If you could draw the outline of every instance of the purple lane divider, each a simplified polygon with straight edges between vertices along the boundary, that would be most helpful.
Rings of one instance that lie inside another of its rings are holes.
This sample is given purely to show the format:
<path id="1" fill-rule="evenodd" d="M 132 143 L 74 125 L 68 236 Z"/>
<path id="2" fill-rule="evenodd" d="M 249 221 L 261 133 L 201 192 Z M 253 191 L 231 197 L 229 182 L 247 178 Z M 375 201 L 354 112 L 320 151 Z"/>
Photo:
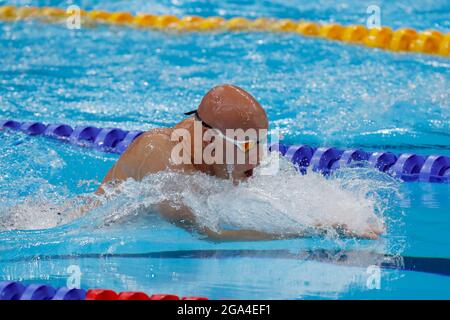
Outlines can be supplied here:
<path id="1" fill-rule="evenodd" d="M 139 131 L 135 130 L 137 131 L 129 131 L 123 140 L 117 144 L 115 148 L 112 151 L 119 154 L 122 154 L 134 140 L 142 134 L 144 133 L 143 131 Z"/>
<path id="2" fill-rule="evenodd" d="M 2 120 L 4 121 L 0 121 L 0 128 L 8 128 L 14 130 L 19 130 L 20 128 L 21 123 L 13 120 Z"/>
<path id="3" fill-rule="evenodd" d="M 58 288 L 55 294 L 52 298 L 52 300 L 85 300 L 86 295 L 86 291 L 82 289 L 73 288 L 61 287 L 62 288 Z"/>
<path id="4" fill-rule="evenodd" d="M 55 288 L 52 287 L 47 285 L 39 284 L 31 284 L 26 287 L 20 299 L 21 300 L 48 300 L 52 299 L 56 292 Z"/>
<path id="5" fill-rule="evenodd" d="M 418 155 L 412 154 L 405 154 L 400 155 L 395 163 L 392 167 L 391 170 L 394 176 L 398 177 L 405 181 L 414 181 L 418 180 L 420 171 L 425 161 L 424 157 Z"/>
<path id="6" fill-rule="evenodd" d="M 310 146 L 305 145 L 301 145 L 299 146 L 290 146 L 285 153 L 285 156 L 304 174 L 306 173 L 306 169 L 310 164 L 314 151 Z"/>
<path id="7" fill-rule="evenodd" d="M 19 300 L 25 290 L 25 286 L 18 282 L 6 281 L 4 282 L 0 282 L 0 300 Z"/>
<path id="8" fill-rule="evenodd" d="M 73 131 L 73 127 L 63 124 L 51 124 L 44 130 L 44 135 L 53 137 L 58 138 L 67 139 L 71 135 Z"/>
<path id="9" fill-rule="evenodd" d="M 375 152 L 370 155 L 368 161 L 371 167 L 376 168 L 383 172 L 386 172 L 393 166 L 397 159 L 397 157 L 395 154 L 388 152 Z"/>
<path id="10" fill-rule="evenodd" d="M 21 124 L 20 129 L 22 131 L 29 135 L 37 135 L 42 134 L 45 130 L 47 126 L 44 124 L 40 122 L 25 122 Z"/>
<path id="11" fill-rule="evenodd" d="M 120 129 L 114 128 L 107 128 L 105 129 L 101 129 L 94 142 L 94 145 L 97 150 L 106 151 L 110 151 L 114 149 L 118 143 L 122 141 L 125 137 L 126 136 L 127 132 Z"/>
<path id="12" fill-rule="evenodd" d="M 283 144 L 275 143 L 274 143 L 269 145 L 269 151 L 272 152 L 278 151 L 280 154 L 284 156 L 285 155 L 287 151 L 289 146 Z"/>
<path id="13" fill-rule="evenodd" d="M 338 161 L 343 153 L 343 151 L 335 148 L 318 148 L 314 153 L 311 161 L 311 165 L 313 170 L 327 174 L 332 171 L 332 165 L 337 161 Z"/>
<path id="14" fill-rule="evenodd" d="M 450 182 L 450 157 L 439 155 L 431 155 L 426 158 L 425 162 L 421 168 L 419 174 L 419 181 L 426 182 Z"/>
<path id="15" fill-rule="evenodd" d="M 70 142 L 76 144 L 77 144 L 85 146 L 89 146 L 93 144 L 95 140 L 101 129 L 93 126 L 76 126 L 69 138 Z"/>
<path id="16" fill-rule="evenodd" d="M 292 146 L 280 143 L 269 144 L 269 150 L 273 152 L 277 151 L 294 163 L 301 173 L 306 173 L 306 168 L 310 166 L 313 170 L 327 174 L 342 167 L 355 166 L 360 166 L 367 162 L 369 166 L 399 178 L 405 181 L 438 182 L 450 182 L 450 157 L 441 155 L 424 156 L 415 154 L 402 154 L 398 156 L 389 152 L 375 152 L 371 153 L 357 149 L 340 150 L 342 149 L 320 147 L 316 149 L 306 145 Z M 145 132 L 142 131 L 127 131 L 116 128 L 99 128 L 92 126 L 78 126 L 74 128 L 63 124 L 56 124 L 46 125 L 40 122 L 20 122 L 12 120 L 2 120 L 0 124 L 0 129 L 20 130 L 31 135 L 42 134 L 61 139 L 66 139 L 71 143 L 97 149 L 101 151 L 122 154 L 135 139 Z"/>
<path id="17" fill-rule="evenodd" d="M 342 154 L 339 160 L 334 162 L 332 165 L 331 169 L 333 170 L 337 170 L 337 169 L 350 166 L 356 163 L 360 163 L 363 161 L 367 161 L 370 155 L 366 152 L 358 149 L 351 149 L 349 150 L 345 150 Z"/>

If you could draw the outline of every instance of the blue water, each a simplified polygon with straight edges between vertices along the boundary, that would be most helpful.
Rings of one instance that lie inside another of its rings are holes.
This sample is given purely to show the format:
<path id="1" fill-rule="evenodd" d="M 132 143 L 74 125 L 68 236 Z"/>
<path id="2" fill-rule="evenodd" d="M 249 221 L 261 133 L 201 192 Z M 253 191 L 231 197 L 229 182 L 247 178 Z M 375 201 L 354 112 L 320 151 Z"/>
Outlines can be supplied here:
<path id="1" fill-rule="evenodd" d="M 85 216 L 60 226 L 54 207 L 76 206 L 78 197 L 93 192 L 117 157 L 47 139 L 0 131 L 0 218 L 7 218 L 9 224 L 0 231 L 0 280 L 23 280 L 64 285 L 68 277 L 67 266 L 74 265 L 81 269 L 81 286 L 185 295 L 205 295 L 212 298 L 377 298 L 450 298 L 450 283 L 448 263 L 450 256 L 450 184 L 402 183 L 370 171 L 352 172 L 329 180 L 311 175 L 300 178 L 275 177 L 273 195 L 261 208 L 246 190 L 267 191 L 268 187 L 262 179 L 252 183 L 229 203 L 209 193 L 209 215 L 255 206 L 257 210 L 247 210 L 240 222 L 258 221 L 257 228 L 267 228 L 272 221 L 261 217 L 262 208 L 270 208 L 272 215 L 280 205 L 291 214 L 311 208 L 326 215 L 335 205 L 337 219 L 351 219 L 372 209 L 387 222 L 387 232 L 377 241 L 324 237 L 258 242 L 213 243 L 175 227 L 137 206 L 150 203 L 160 181 L 178 181 L 180 189 L 192 182 L 165 176 L 130 186 L 131 191 Z M 234 83 L 250 91 L 267 110 L 271 129 L 280 129 L 286 142 L 404 152 L 450 154 L 450 61 L 446 58 L 413 54 L 398 54 L 287 34 L 248 33 L 178 34 L 109 27 L 68 30 L 62 26 L 34 22 L 0 23 L 0 118 L 120 127 L 126 129 L 145 129 L 173 125 L 183 118 L 182 112 L 195 108 L 206 90 L 219 83 Z M 205 1 L 160 1 L 156 4 L 145 1 L 79 1 L 82 7 L 162 13 L 258 17 L 269 16 L 363 24 L 370 1 L 336 3 L 322 0 L 313 3 L 305 1 L 223 1 L 212 4 Z M 382 24 L 396 27 L 433 28 L 447 33 L 450 29 L 448 1 L 396 1 L 381 1 Z M 369 265 L 382 265 L 384 253 L 396 257 L 395 269 L 382 267 L 379 289 L 367 286 Z M 226 186 L 204 177 L 202 183 L 229 199 L 234 192 Z M 427 258 L 423 271 L 410 271 L 402 257 Z M 19 4 L 66 6 L 65 1 L 0 1 L 0 5 Z"/>

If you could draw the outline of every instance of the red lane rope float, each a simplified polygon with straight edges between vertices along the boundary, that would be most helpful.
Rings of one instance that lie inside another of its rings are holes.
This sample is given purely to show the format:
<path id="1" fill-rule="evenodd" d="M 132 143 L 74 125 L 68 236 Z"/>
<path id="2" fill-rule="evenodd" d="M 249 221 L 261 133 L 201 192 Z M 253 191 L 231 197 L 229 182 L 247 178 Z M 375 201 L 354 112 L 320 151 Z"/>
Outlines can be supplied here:
<path id="1" fill-rule="evenodd" d="M 180 298 L 178 296 L 169 294 L 154 294 L 150 296 L 150 300 L 180 300 Z"/>
<path id="2" fill-rule="evenodd" d="M 171 294 L 154 294 L 150 295 L 150 296 L 143 292 L 122 292 L 118 294 L 112 290 L 102 289 L 92 289 L 87 291 L 86 296 L 86 300 L 209 300 L 205 297 L 194 296 L 184 297 L 180 298 L 179 296 Z"/>
<path id="3" fill-rule="evenodd" d="M 150 297 L 146 294 L 142 292 L 121 292 L 118 296 L 118 300 L 150 300 Z"/>
<path id="4" fill-rule="evenodd" d="M 91 289 L 87 291 L 86 296 L 86 300 L 118 300 L 118 296 L 119 297 L 117 293 L 111 290 L 103 289 Z"/>

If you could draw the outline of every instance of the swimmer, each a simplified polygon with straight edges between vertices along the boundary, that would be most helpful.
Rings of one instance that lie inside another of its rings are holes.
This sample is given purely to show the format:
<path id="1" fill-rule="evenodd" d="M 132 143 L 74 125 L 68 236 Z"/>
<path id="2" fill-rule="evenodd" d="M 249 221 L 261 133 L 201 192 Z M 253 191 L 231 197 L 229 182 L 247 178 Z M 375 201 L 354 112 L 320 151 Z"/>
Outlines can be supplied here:
<path id="1" fill-rule="evenodd" d="M 186 113 L 189 117 L 171 128 L 160 128 L 151 130 L 138 137 L 127 149 L 107 174 L 96 194 L 103 194 L 106 185 L 113 186 L 130 178 L 140 182 L 146 175 L 165 170 L 170 170 L 187 173 L 201 172 L 224 179 L 230 179 L 237 183 L 251 177 L 254 170 L 260 162 L 260 155 L 256 154 L 256 159 L 251 160 L 249 155 L 251 150 L 260 145 L 267 132 L 268 126 L 268 120 L 265 111 L 255 98 L 244 90 L 234 85 L 224 84 L 215 87 L 206 93 L 197 109 L 193 111 Z M 188 207 L 178 204 L 174 205 L 166 201 L 157 205 L 156 210 L 167 220 L 181 227 L 198 232 L 205 235 L 210 239 L 219 241 L 250 240 L 265 240 L 292 237 L 299 237 L 303 234 L 278 235 L 252 230 L 232 230 L 214 231 L 208 228 L 199 226 L 196 222 L 195 216 Z M 231 164 L 226 161 L 206 162 L 201 156 L 199 161 L 195 159 L 197 150 L 205 150 L 210 144 L 219 142 L 215 139 L 221 139 L 223 150 L 215 150 L 215 152 L 223 151 L 224 159 L 227 151 L 231 149 L 239 160 L 239 153 L 246 161 Z M 190 160 L 180 163 L 173 160 L 173 150 L 180 143 L 180 139 L 173 139 L 174 132 L 182 128 L 189 133 L 192 141 L 183 150 L 183 158 Z M 343 225 L 336 224 L 330 227 L 345 235 L 376 239 L 382 230 L 369 230 L 361 234 L 355 234 Z M 253 139 L 242 140 L 230 138 L 227 133 L 231 129 L 252 130 L 257 133 Z M 196 126 L 201 128 L 201 140 L 195 140 Z M 208 130 L 214 133 L 208 138 L 204 139 Z M 328 226 L 317 226 L 322 228 Z"/>

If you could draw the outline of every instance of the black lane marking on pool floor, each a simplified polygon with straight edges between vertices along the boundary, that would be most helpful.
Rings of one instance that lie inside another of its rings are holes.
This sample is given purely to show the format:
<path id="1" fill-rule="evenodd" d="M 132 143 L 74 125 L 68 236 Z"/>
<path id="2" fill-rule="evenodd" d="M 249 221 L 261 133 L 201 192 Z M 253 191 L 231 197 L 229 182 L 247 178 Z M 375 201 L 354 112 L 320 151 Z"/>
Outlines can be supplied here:
<path id="1" fill-rule="evenodd" d="M 61 255 L 39 255 L 0 261 L 8 263 L 32 261 L 67 260 L 74 259 L 103 259 L 126 258 L 144 258 L 167 259 L 215 259 L 238 258 L 259 258 L 282 259 L 291 259 L 307 261 L 314 261 L 318 262 L 357 267 L 366 267 L 370 265 L 376 265 L 384 269 L 390 269 L 430 273 L 440 275 L 450 276 L 450 258 L 419 257 L 401 256 L 382 254 L 369 251 L 357 250 L 337 250 L 318 249 L 314 250 L 302 250 L 297 252 L 288 250 L 190 250 L 166 251 L 128 254 L 126 253 L 114 253 L 100 254 L 96 253 Z"/>

